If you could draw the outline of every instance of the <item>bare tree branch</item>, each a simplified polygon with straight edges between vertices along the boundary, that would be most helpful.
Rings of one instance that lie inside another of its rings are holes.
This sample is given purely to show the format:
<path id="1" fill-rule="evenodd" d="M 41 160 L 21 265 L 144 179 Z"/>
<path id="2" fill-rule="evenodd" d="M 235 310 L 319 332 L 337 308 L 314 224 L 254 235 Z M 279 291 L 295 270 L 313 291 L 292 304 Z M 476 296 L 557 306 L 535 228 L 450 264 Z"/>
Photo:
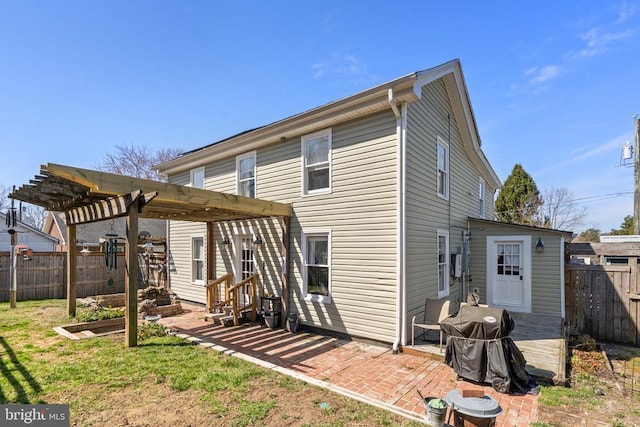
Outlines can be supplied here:
<path id="1" fill-rule="evenodd" d="M 539 212 L 541 225 L 548 228 L 563 230 L 572 230 L 583 224 L 587 214 L 587 210 L 585 206 L 580 207 L 574 200 L 573 192 L 564 187 L 548 187 L 543 191 L 542 196 L 543 203 Z"/>
<path id="2" fill-rule="evenodd" d="M 183 151 L 176 148 L 160 149 L 154 151 L 147 147 L 138 147 L 131 145 L 115 145 L 116 152 L 107 154 L 101 163 L 96 168 L 100 170 L 120 175 L 129 176 L 157 181 L 166 181 L 166 178 L 157 172 L 153 167 L 170 160 L 180 155 Z"/>

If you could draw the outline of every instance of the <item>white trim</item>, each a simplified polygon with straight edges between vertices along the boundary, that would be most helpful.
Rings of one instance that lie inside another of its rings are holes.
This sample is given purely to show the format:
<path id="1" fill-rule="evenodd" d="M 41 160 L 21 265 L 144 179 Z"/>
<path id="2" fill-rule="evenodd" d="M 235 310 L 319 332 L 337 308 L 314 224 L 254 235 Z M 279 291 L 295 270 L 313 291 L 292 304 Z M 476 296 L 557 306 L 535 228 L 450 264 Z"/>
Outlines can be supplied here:
<path id="1" fill-rule="evenodd" d="M 332 129 L 328 128 L 309 134 L 301 136 L 301 171 L 302 177 L 301 182 L 302 186 L 301 191 L 301 197 L 319 194 L 326 194 L 332 192 Z M 308 190 L 307 168 L 314 165 L 307 165 L 306 146 L 306 142 L 310 140 L 324 137 L 328 137 L 328 151 L 327 155 L 328 169 L 328 187 L 314 190 Z"/>
<path id="2" fill-rule="evenodd" d="M 436 142 L 436 193 L 438 197 L 445 200 L 449 200 L 450 194 L 450 179 L 451 175 L 450 168 L 450 148 L 449 143 L 444 140 L 439 134 Z M 439 167 L 438 156 L 439 146 L 442 146 L 445 150 L 445 155 L 444 164 L 446 176 L 446 181 L 444 185 L 444 194 L 441 194 L 438 188 L 438 182 L 440 170 Z"/>
<path id="3" fill-rule="evenodd" d="M 302 289 L 305 301 L 319 302 L 328 304 L 332 302 L 332 282 L 331 278 L 332 270 L 332 233 L 330 229 L 313 229 L 312 228 L 303 230 L 301 234 L 302 236 L 301 243 L 302 241 L 302 274 L 303 284 Z M 328 242 L 328 265 L 328 295 L 308 294 L 307 261 L 307 238 L 314 236 L 327 236 Z"/>
<path id="4" fill-rule="evenodd" d="M 398 160 L 399 168 L 398 173 L 399 177 L 398 214 L 398 246 L 397 250 L 398 254 L 398 284 L 399 292 L 396 298 L 398 299 L 397 306 L 400 330 L 400 341 L 402 345 L 406 345 L 407 341 L 406 310 L 406 297 L 407 293 L 406 288 L 406 213 L 406 171 L 407 167 L 406 162 L 406 152 L 408 105 L 406 102 L 402 104 L 398 146 L 399 156 Z"/>
<path id="5" fill-rule="evenodd" d="M 436 269 L 438 278 L 437 281 L 437 286 L 438 298 L 441 299 L 449 296 L 450 292 L 450 254 L 450 247 L 449 230 L 439 229 L 437 230 L 436 247 Z M 440 263 L 438 258 L 439 254 L 439 243 L 440 237 L 446 237 L 445 254 L 444 289 L 441 291 L 440 289 L 439 276 L 439 269 Z"/>
<path id="6" fill-rule="evenodd" d="M 253 198 L 257 198 L 257 155 L 255 150 L 236 156 L 236 195 L 240 195 L 240 163 L 241 161 L 249 158 L 253 158 L 254 162 L 253 178 L 254 186 L 254 193 Z"/>
<path id="7" fill-rule="evenodd" d="M 201 188 L 204 189 L 205 187 L 205 168 L 206 167 L 202 166 L 200 167 L 194 168 L 190 170 L 190 176 L 189 187 L 197 188 Z M 202 175 L 202 187 L 196 187 L 194 184 L 195 179 L 195 175 L 201 173 Z"/>
<path id="8" fill-rule="evenodd" d="M 532 305 L 532 268 L 531 243 L 532 239 L 530 235 L 506 235 L 504 236 L 487 236 L 486 241 L 486 276 L 487 300 L 489 305 L 507 309 L 511 311 L 518 312 L 531 313 Z M 494 264 L 496 244 L 500 242 L 509 243 L 515 242 L 522 243 L 521 265 L 523 280 L 523 302 L 522 306 L 498 304 L 494 303 L 494 295 L 495 273 Z"/>
<path id="9" fill-rule="evenodd" d="M 190 235 L 190 278 L 191 284 L 196 285 L 204 285 L 206 281 L 206 240 L 204 235 Z M 202 239 L 202 250 L 203 276 L 202 280 L 194 279 L 195 275 L 194 264 L 197 261 L 194 258 L 194 239 Z"/>
<path id="10" fill-rule="evenodd" d="M 478 214 L 479 218 L 484 219 L 486 215 L 486 184 L 484 179 L 481 176 L 479 179 L 478 189 L 479 209 Z"/>

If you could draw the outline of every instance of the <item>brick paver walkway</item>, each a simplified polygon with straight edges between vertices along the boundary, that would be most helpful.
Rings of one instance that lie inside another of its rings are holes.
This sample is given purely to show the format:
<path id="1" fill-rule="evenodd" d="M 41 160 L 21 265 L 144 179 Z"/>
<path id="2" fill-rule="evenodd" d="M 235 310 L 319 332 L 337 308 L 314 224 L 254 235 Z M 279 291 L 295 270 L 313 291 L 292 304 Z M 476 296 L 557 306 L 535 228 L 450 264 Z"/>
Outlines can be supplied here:
<path id="1" fill-rule="evenodd" d="M 183 303 L 186 312 L 181 315 L 163 318 L 159 322 L 203 345 L 240 356 L 288 374 L 412 418 L 424 420 L 425 410 L 417 390 L 425 396 L 443 397 L 453 388 L 481 387 L 458 379 L 454 371 L 442 362 L 430 358 L 401 354 L 393 355 L 391 348 L 304 332 L 292 334 L 279 329 L 262 328 L 256 325 L 243 325 L 236 327 L 223 327 L 204 320 L 204 309 L 200 306 Z M 497 419 L 497 426 L 527 426 L 537 419 L 538 396 L 529 395 L 501 394 L 486 386 L 484 392 L 498 401 L 503 411 Z"/>

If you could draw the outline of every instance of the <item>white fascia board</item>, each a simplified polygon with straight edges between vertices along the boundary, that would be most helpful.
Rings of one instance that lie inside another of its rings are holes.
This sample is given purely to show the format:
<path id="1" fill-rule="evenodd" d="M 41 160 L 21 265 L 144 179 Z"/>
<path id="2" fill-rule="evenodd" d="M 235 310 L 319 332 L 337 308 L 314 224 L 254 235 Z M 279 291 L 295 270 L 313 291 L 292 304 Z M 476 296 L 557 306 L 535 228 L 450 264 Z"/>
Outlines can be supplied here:
<path id="1" fill-rule="evenodd" d="M 342 122 L 367 115 L 390 108 L 388 98 L 388 90 L 393 88 L 394 98 L 398 103 L 407 102 L 414 102 L 418 100 L 413 91 L 413 84 L 417 75 L 414 73 L 357 94 L 293 116 L 274 123 L 237 136 L 178 158 L 157 166 L 158 170 L 163 173 L 172 174 L 203 165 L 219 159 L 237 155 L 280 141 L 296 137 L 335 125 Z"/>

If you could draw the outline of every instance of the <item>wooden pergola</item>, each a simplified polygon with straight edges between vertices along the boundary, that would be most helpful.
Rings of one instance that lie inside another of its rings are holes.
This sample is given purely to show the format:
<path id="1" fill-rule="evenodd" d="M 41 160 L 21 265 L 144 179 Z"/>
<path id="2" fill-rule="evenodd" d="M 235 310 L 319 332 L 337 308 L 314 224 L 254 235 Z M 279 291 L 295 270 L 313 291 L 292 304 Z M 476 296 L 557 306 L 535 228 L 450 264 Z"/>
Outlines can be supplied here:
<path id="1" fill-rule="evenodd" d="M 125 256 L 125 324 L 126 346 L 137 346 L 137 306 L 138 270 L 137 244 L 138 240 L 138 218 L 143 218 L 203 222 L 207 223 L 207 275 L 212 275 L 214 230 L 213 224 L 220 221 L 241 220 L 274 217 L 278 218 L 282 229 L 281 254 L 285 261 L 286 271 L 281 272 L 284 316 L 289 310 L 289 242 L 291 205 L 195 188 L 55 164 L 42 165 L 39 175 L 10 194 L 11 198 L 43 207 L 47 210 L 64 212 L 66 217 L 68 250 L 67 263 L 67 311 L 70 316 L 76 316 L 76 225 L 126 216 Z"/>

